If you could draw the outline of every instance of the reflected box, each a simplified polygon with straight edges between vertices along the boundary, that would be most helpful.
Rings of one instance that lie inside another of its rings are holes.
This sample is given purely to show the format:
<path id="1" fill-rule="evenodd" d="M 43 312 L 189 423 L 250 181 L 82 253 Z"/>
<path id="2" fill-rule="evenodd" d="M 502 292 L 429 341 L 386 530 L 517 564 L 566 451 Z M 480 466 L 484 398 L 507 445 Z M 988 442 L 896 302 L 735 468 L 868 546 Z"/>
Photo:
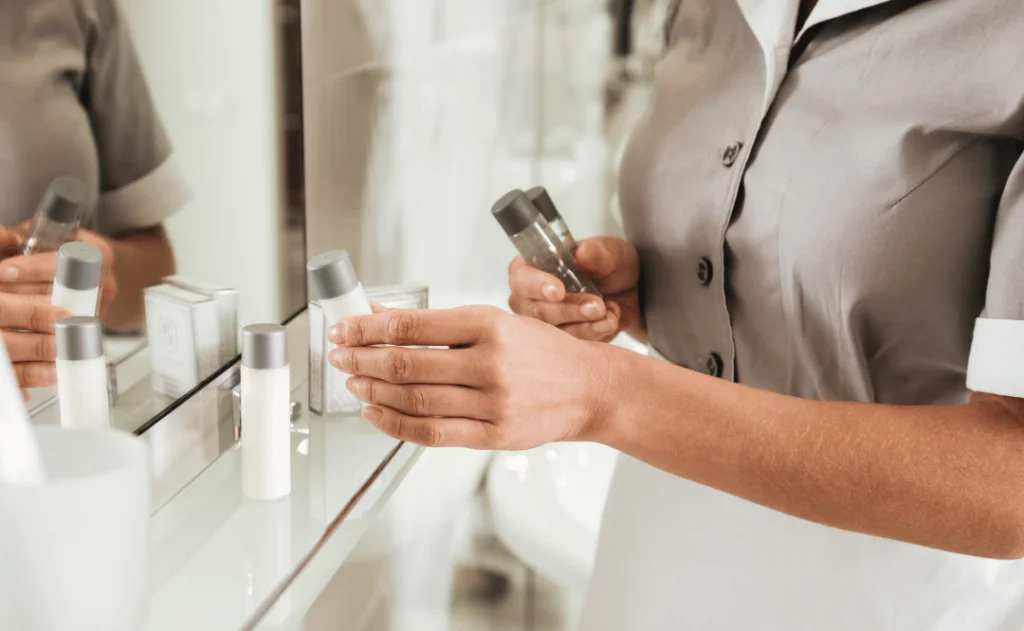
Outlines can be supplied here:
<path id="1" fill-rule="evenodd" d="M 217 303 L 220 323 L 220 335 L 218 353 L 218 360 L 220 365 L 224 365 L 232 361 L 238 354 L 238 290 L 180 275 L 175 275 L 163 278 L 164 284 L 180 288 L 204 296 L 213 300 Z"/>
<path id="2" fill-rule="evenodd" d="M 144 289 L 147 332 L 150 355 L 153 391 L 176 399 L 185 394 L 219 367 L 220 327 L 220 310 L 216 300 L 200 294 L 168 285 L 161 285 Z"/>

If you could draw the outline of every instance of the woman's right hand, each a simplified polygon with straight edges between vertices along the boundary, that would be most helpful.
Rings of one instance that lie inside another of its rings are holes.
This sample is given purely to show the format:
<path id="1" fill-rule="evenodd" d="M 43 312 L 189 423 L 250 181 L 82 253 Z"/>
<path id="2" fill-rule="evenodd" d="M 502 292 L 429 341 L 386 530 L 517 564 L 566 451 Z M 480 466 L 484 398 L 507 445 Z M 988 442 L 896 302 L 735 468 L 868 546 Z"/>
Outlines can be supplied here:
<path id="1" fill-rule="evenodd" d="M 537 319 L 559 327 L 578 338 L 593 341 L 609 341 L 623 330 L 642 342 L 646 337 L 639 307 L 638 286 L 640 271 L 639 259 L 636 249 L 627 241 L 613 237 L 603 236 L 581 241 L 575 257 L 580 269 L 594 280 L 604 295 L 604 300 L 592 295 L 582 294 L 566 294 L 563 284 L 555 277 L 530 266 L 519 256 L 509 265 L 510 307 L 515 313 Z"/>
<path id="2" fill-rule="evenodd" d="M 47 387 L 56 384 L 56 351 L 54 324 L 58 320 L 72 315 L 65 310 L 51 305 L 49 296 L 0 293 L 0 327 L 7 350 L 21 388 Z"/>

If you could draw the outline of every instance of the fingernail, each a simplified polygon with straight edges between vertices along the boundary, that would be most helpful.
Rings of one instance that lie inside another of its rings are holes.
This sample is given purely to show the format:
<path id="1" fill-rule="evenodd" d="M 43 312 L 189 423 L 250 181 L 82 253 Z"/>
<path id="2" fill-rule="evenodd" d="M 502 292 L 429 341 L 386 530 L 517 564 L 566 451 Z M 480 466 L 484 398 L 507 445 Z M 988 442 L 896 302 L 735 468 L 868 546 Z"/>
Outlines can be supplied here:
<path id="1" fill-rule="evenodd" d="M 594 332 L 600 334 L 607 334 L 613 332 L 615 329 L 615 325 L 609 320 L 604 320 L 595 323 L 591 326 Z"/>
<path id="2" fill-rule="evenodd" d="M 361 399 L 363 397 L 363 393 L 364 387 L 362 381 L 357 378 L 352 378 L 346 379 L 346 386 L 349 391 Z"/>
<path id="3" fill-rule="evenodd" d="M 347 339 L 348 326 L 344 323 L 340 323 L 330 327 L 328 334 L 328 339 L 333 343 L 338 344 L 342 344 L 346 343 Z"/>
<path id="4" fill-rule="evenodd" d="M 345 371 L 345 365 L 347 358 L 347 353 L 340 349 L 335 349 L 329 355 L 329 362 L 337 368 Z"/>
<path id="5" fill-rule="evenodd" d="M 544 298 L 550 301 L 559 301 L 558 291 L 555 285 L 548 283 L 543 286 L 542 290 L 542 294 Z"/>
<path id="6" fill-rule="evenodd" d="M 596 319 L 602 317 L 603 314 L 599 304 L 593 301 L 590 301 L 583 304 L 581 308 L 581 312 L 584 317 L 588 319 Z"/>
<path id="7" fill-rule="evenodd" d="M 47 364 L 43 370 L 44 372 L 44 376 L 50 385 L 56 383 L 57 376 L 55 364 Z"/>
<path id="8" fill-rule="evenodd" d="M 375 406 L 366 406 L 362 412 L 362 416 L 368 420 L 372 422 L 378 422 L 382 418 L 383 414 L 383 410 Z"/>
<path id="9" fill-rule="evenodd" d="M 4 280 L 8 282 L 16 281 L 20 273 L 20 269 L 16 266 L 12 266 L 3 271 L 2 275 Z"/>

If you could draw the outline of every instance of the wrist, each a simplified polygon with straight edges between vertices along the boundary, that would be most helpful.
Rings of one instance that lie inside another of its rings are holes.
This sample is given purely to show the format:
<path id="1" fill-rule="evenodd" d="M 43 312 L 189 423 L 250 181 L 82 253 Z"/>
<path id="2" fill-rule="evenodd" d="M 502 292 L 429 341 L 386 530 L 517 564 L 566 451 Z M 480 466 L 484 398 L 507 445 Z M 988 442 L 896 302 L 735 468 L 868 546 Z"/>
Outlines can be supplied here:
<path id="1" fill-rule="evenodd" d="M 588 397 L 589 403 L 587 420 L 575 440 L 613 445 L 623 426 L 625 411 L 632 407 L 632 403 L 627 400 L 636 373 L 632 365 L 636 354 L 632 352 L 606 343 L 587 342 L 594 354 L 592 375 L 588 382 L 589 390 Z"/>

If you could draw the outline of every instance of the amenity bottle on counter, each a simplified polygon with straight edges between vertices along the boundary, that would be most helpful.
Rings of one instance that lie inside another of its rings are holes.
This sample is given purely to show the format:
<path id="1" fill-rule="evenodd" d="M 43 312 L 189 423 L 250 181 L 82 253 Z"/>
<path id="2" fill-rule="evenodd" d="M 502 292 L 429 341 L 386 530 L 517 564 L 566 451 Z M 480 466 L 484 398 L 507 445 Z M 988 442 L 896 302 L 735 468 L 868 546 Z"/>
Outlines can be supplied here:
<path id="1" fill-rule="evenodd" d="M 524 259 L 532 266 L 559 278 L 568 293 L 584 293 L 601 296 L 600 292 L 592 280 L 579 269 L 572 254 L 566 247 L 538 209 L 523 191 L 516 189 L 506 194 L 493 205 L 492 214 Z"/>
<path id="2" fill-rule="evenodd" d="M 348 253 L 343 250 L 332 250 L 316 256 L 308 262 L 307 268 L 310 284 L 314 289 L 326 319 L 328 329 L 343 319 L 351 316 L 372 314 L 372 310 L 362 285 L 357 275 Z M 344 373 L 331 380 L 332 384 L 329 392 L 335 404 L 330 407 L 342 413 L 358 413 L 362 407 L 362 402 L 347 390 L 345 383 L 349 376 Z"/>
<path id="3" fill-rule="evenodd" d="M 22 254 L 27 255 L 58 250 L 63 244 L 74 238 L 82 218 L 88 189 L 85 183 L 77 178 L 66 176 L 62 176 L 55 179 L 50 185 L 42 201 L 36 211 L 24 246 Z"/>
<path id="4" fill-rule="evenodd" d="M 61 426 L 67 428 L 110 429 L 110 418 L 106 363 L 102 343 L 102 326 L 96 317 L 67 317 L 55 323 L 57 387 Z"/>
<path id="5" fill-rule="evenodd" d="M 241 377 L 241 429 L 242 489 L 245 496 L 255 500 L 276 500 L 291 493 L 290 400 L 290 375 L 286 328 L 276 324 L 253 324 L 245 327 L 242 332 Z"/>
<path id="6" fill-rule="evenodd" d="M 71 242 L 61 246 L 58 252 L 57 269 L 53 284 L 51 303 L 67 310 L 76 316 L 95 316 L 97 307 L 102 266 L 102 254 L 96 246 L 82 242 Z"/>
<path id="7" fill-rule="evenodd" d="M 526 195 L 548 223 L 552 230 L 569 252 L 575 256 L 578 245 L 570 231 L 564 219 L 559 212 L 547 191 L 544 187 L 539 186 L 526 190 Z"/>

